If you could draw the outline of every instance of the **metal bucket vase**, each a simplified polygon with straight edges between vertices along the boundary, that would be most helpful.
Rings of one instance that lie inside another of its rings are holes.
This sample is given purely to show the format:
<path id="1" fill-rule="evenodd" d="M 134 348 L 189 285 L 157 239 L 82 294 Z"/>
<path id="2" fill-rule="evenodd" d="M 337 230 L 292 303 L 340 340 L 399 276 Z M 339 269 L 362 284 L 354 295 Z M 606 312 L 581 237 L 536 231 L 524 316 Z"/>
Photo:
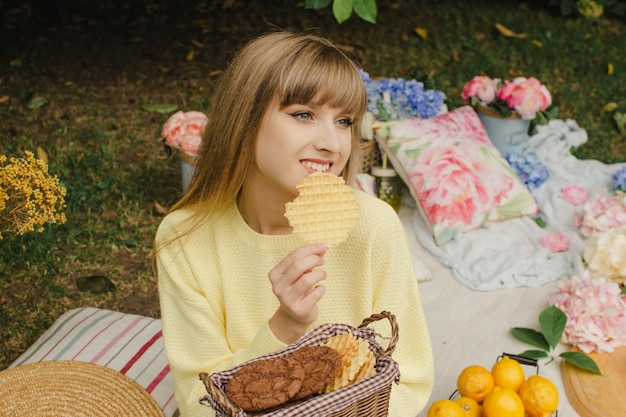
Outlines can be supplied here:
<path id="1" fill-rule="evenodd" d="M 485 128 L 489 137 L 493 144 L 505 158 L 509 153 L 515 152 L 522 153 L 524 147 L 528 138 L 528 132 L 531 120 L 525 120 L 515 113 L 511 116 L 504 118 L 492 110 L 485 107 L 479 106 L 477 109 L 477 113 Z"/>
<path id="2" fill-rule="evenodd" d="M 179 159 L 180 163 L 181 171 L 182 189 L 184 194 L 188 190 L 193 174 L 195 167 L 195 155 L 177 149 L 176 155 Z"/>

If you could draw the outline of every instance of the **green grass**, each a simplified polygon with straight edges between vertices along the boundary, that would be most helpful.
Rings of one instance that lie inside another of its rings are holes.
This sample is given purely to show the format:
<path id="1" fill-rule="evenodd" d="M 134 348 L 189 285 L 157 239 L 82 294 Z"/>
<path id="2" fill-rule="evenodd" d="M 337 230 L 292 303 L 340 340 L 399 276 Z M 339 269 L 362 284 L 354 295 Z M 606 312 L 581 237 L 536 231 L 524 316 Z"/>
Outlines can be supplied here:
<path id="1" fill-rule="evenodd" d="M 67 224 L 47 227 L 43 233 L 8 237 L 0 242 L 0 370 L 13 361 L 63 312 L 77 306 L 95 306 L 155 316 L 159 314 L 155 283 L 149 266 L 153 236 L 162 217 L 154 211 L 154 202 L 169 206 L 180 196 L 179 162 L 166 156 L 159 140 L 160 129 L 169 115 L 144 111 L 143 104 L 172 103 L 185 110 L 206 110 L 215 81 L 231 54 L 268 22 L 287 28 L 317 28 L 335 41 L 354 50 L 364 69 L 374 76 L 425 78 L 447 94 L 450 109 L 461 105 L 460 92 L 465 82 L 480 73 L 506 79 L 518 75 L 536 76 L 549 87 L 562 118 L 572 118 L 589 133 L 588 143 L 573 151 L 579 158 L 593 158 L 609 163 L 626 161 L 625 137 L 613 120 L 614 113 L 626 113 L 626 26 L 625 21 L 608 15 L 597 21 L 561 16 L 557 9 L 546 6 L 546 2 L 433 0 L 380 2 L 378 23 L 374 26 L 355 17 L 338 26 L 330 10 L 305 10 L 292 0 L 273 1 L 274 7 L 243 1 L 222 10 L 220 2 L 197 3 L 185 0 L 171 5 L 163 0 L 115 2 L 111 1 L 70 8 L 62 2 L 53 6 L 15 1 L 0 3 L 0 153 L 16 156 L 40 146 L 48 153 L 50 169 L 67 188 Z M 117 286 L 115 291 L 103 294 L 82 293 L 76 286 L 76 279 L 88 275 L 105 275 Z M 496 22 L 527 36 L 523 39 L 502 36 L 495 27 Z M 49 103 L 39 108 L 28 108 L 33 97 L 45 97 Z M 607 113 L 602 109 L 609 103 L 617 103 L 617 109 Z M 428 30 L 425 40 L 415 33 L 418 27 Z"/>

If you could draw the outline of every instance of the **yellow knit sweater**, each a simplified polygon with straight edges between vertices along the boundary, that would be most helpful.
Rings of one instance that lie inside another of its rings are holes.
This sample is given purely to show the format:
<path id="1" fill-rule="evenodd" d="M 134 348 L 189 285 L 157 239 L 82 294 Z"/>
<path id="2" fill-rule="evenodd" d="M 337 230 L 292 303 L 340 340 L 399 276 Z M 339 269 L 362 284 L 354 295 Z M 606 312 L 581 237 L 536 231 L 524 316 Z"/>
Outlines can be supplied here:
<path id="1" fill-rule="evenodd" d="M 207 392 L 198 377 L 201 372 L 217 372 L 285 347 L 270 331 L 268 321 L 278 307 L 278 302 L 272 291 L 267 274 L 283 257 L 303 243 L 294 235 L 262 235 L 249 228 L 234 203 L 225 215 L 195 226 L 190 234 L 159 249 L 157 256 L 158 281 L 165 348 L 175 381 L 176 398 L 182 417 L 214 415 L 212 410 L 197 401 Z M 405 234 L 397 215 L 386 203 L 364 193 L 356 192 L 361 209 L 357 225 L 345 242 L 327 251 L 323 268 L 327 272 L 326 292 L 319 304 L 319 317 L 310 330 L 323 323 L 344 323 L 357 327 L 364 318 L 385 310 L 395 314 L 399 328 L 399 340 L 392 356 L 399 364 L 401 377 L 399 386 L 393 383 L 389 417 L 413 417 L 425 406 L 433 386 L 433 360 L 429 334 L 423 313 Z M 190 213 L 186 210 L 179 210 L 167 216 L 159 227 L 156 240 L 157 248 L 174 236 Z M 390 335 L 388 322 L 383 319 L 371 325 L 384 335 Z"/>

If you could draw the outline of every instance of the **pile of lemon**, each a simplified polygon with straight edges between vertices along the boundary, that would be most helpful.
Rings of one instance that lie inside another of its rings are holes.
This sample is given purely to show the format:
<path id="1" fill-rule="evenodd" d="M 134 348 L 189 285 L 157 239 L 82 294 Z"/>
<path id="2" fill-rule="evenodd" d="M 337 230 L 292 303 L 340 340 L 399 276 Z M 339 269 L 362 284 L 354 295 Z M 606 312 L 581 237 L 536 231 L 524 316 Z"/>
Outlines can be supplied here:
<path id="1" fill-rule="evenodd" d="M 558 408 L 559 396 L 556 386 L 548 379 L 539 375 L 533 375 L 526 378 L 524 371 L 518 361 L 507 356 L 503 356 L 501 360 L 497 361 L 490 371 L 485 367 L 478 365 L 472 365 L 463 369 L 457 379 L 457 390 L 461 396 L 455 399 L 444 399 L 433 402 L 428 411 L 427 417 L 551 417 Z"/>

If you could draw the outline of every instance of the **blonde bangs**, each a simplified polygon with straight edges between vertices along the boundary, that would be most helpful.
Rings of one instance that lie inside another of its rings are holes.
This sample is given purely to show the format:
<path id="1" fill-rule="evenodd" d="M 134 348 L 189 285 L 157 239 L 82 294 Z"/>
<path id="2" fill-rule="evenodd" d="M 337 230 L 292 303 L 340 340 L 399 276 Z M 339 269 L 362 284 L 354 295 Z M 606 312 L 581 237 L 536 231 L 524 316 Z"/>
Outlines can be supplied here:
<path id="1" fill-rule="evenodd" d="M 302 51 L 296 60 L 284 69 L 282 82 L 278 82 L 280 86 L 278 95 L 281 107 L 297 103 L 303 104 L 315 101 L 319 104 L 327 104 L 351 114 L 360 120 L 367 106 L 367 96 L 363 82 L 355 64 L 345 56 L 333 49 L 327 48 L 322 50 Z"/>

